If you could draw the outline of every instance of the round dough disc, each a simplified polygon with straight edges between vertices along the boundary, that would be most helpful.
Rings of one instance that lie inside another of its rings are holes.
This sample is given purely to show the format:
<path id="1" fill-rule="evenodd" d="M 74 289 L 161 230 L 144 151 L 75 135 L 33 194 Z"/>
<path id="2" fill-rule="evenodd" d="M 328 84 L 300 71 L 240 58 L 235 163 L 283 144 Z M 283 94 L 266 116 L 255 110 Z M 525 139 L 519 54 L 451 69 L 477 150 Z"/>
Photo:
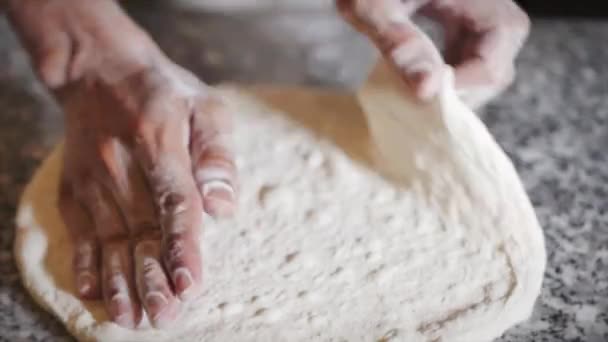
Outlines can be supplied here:
<path id="1" fill-rule="evenodd" d="M 253 89 L 223 88 L 222 93 L 234 104 L 237 163 L 242 181 L 239 211 L 235 218 L 218 222 L 206 217 L 202 244 L 204 253 L 204 294 L 185 308 L 176 325 L 159 331 L 145 326 L 137 330 L 124 329 L 108 321 L 101 302 L 78 300 L 71 276 L 72 245 L 55 205 L 62 149 L 58 147 L 41 167 L 25 191 L 18 213 L 18 228 L 15 252 L 24 284 L 38 302 L 60 319 L 79 340 L 123 341 L 489 341 L 529 316 L 540 289 L 545 263 L 544 239 L 532 208 L 512 164 L 474 114 L 454 94 L 451 78 L 446 76 L 446 84 L 437 100 L 425 106 L 406 99 L 389 83 L 370 81 L 357 97 L 349 94 L 301 89 Z M 369 123 L 361 108 L 367 108 Z"/>

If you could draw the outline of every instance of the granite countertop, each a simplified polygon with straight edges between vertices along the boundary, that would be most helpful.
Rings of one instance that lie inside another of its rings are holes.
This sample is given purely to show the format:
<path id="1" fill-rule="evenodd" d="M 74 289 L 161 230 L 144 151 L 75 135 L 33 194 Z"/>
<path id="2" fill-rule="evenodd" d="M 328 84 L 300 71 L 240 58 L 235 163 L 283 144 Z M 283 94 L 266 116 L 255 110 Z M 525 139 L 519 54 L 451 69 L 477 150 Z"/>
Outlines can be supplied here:
<path id="1" fill-rule="evenodd" d="M 498 141 L 513 159 L 529 193 L 545 233 L 549 260 L 542 293 L 531 320 L 507 332 L 499 341 L 566 341 L 597 342 L 608 341 L 608 156 L 608 22 L 554 21 L 535 21 L 531 37 L 519 59 L 517 83 L 500 98 L 484 109 L 481 115 Z M 63 132 L 61 115 L 45 91 L 32 76 L 27 60 L 6 22 L 0 16 L 0 341 L 72 341 L 60 324 L 36 305 L 21 286 L 12 255 L 14 228 L 13 220 L 19 195 L 38 164 Z M 356 62 L 334 75 L 315 65 L 283 65 L 272 73 L 261 67 L 232 70 L 213 67 L 214 56 L 206 56 L 200 64 L 200 52 L 193 53 L 192 45 L 171 33 L 179 25 L 174 22 L 168 27 L 161 27 L 156 37 L 173 58 L 214 81 L 234 79 L 256 80 L 263 76 L 293 83 L 327 84 L 353 81 L 349 71 L 357 68 Z M 198 36 L 191 24 L 183 35 Z M 145 24 L 147 16 L 143 15 L 139 18 Z"/>

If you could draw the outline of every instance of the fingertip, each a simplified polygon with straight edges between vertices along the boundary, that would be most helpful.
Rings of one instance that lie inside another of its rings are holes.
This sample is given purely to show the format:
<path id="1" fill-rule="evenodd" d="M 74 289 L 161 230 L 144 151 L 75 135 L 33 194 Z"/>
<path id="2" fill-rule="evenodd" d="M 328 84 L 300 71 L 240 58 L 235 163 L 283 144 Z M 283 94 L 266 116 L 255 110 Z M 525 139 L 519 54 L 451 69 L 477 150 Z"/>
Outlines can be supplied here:
<path id="1" fill-rule="evenodd" d="M 88 271 L 84 271 L 77 274 L 75 279 L 76 287 L 79 297 L 86 300 L 93 300 L 100 299 L 101 293 L 98 283 L 98 279 L 95 275 Z"/>
<path id="2" fill-rule="evenodd" d="M 179 302 L 173 293 L 168 275 L 157 258 L 159 254 L 159 245 L 157 241 L 141 241 L 135 248 L 135 255 L 137 279 L 137 284 L 139 297 L 150 323 L 157 328 L 164 328 L 169 326 L 176 318 L 179 307 Z"/>
<path id="3" fill-rule="evenodd" d="M 128 328 L 134 328 L 137 324 L 131 303 L 128 297 L 123 294 L 117 294 L 109 299 L 109 303 L 107 305 L 109 313 L 113 322 L 123 327 Z"/>
<path id="4" fill-rule="evenodd" d="M 114 292 L 108 300 L 107 298 L 107 310 L 113 322 L 125 328 L 134 329 L 141 324 L 143 317 L 143 309 L 134 294 L 129 292 L 125 293 L 123 289 L 122 292 L 117 292 L 117 288 L 111 292 Z"/>
<path id="5" fill-rule="evenodd" d="M 205 212 L 215 218 L 223 218 L 233 216 L 236 210 L 235 197 L 234 191 L 231 186 L 224 182 L 209 182 L 212 184 L 205 184 L 203 187 L 203 204 Z"/>
<path id="6" fill-rule="evenodd" d="M 129 329 L 135 328 L 141 322 L 142 314 L 142 308 L 137 296 L 129 243 L 126 241 L 114 241 L 102 243 L 102 253 L 101 288 L 105 305 L 109 318 L 116 324 Z"/>
<path id="7" fill-rule="evenodd" d="M 148 293 L 145 298 L 145 306 L 150 322 L 155 328 L 162 329 L 169 327 L 173 324 L 178 316 L 179 310 L 179 303 L 175 297 L 168 297 L 160 291 L 154 291 Z"/>
<path id="8" fill-rule="evenodd" d="M 182 267 L 175 270 L 172 278 L 174 286 L 176 293 L 180 300 L 185 301 L 190 300 L 194 298 L 198 295 L 198 288 L 197 284 L 193 278 L 191 273 L 186 267 Z"/>
<path id="9" fill-rule="evenodd" d="M 403 78 L 412 91 L 415 97 L 419 100 L 426 102 L 431 100 L 437 96 L 440 90 L 442 77 L 441 70 L 435 70 L 431 71 L 427 70 L 415 70 L 410 72 L 404 72 Z"/>
<path id="10" fill-rule="evenodd" d="M 174 260 L 171 264 L 175 265 L 170 270 L 170 275 L 175 295 L 182 301 L 188 301 L 198 296 L 201 291 L 201 272 L 197 271 L 197 267 L 200 267 L 200 259 L 198 251 L 188 251 L 188 253 L 194 257 L 184 257 L 179 260 Z"/>
<path id="11" fill-rule="evenodd" d="M 217 219 L 224 218 L 228 218 L 234 216 L 236 210 L 236 206 L 231 202 L 216 198 L 212 197 L 204 198 L 204 204 L 205 212 L 212 216 L 212 217 Z"/>
<path id="12" fill-rule="evenodd" d="M 181 300 L 189 300 L 195 297 L 200 293 L 201 287 L 201 278 L 202 270 L 201 266 L 202 260 L 200 247 L 198 243 L 198 234 L 187 234 L 189 235 L 166 236 L 163 245 L 163 257 L 165 268 L 172 284 L 173 293 Z"/>
<path id="13" fill-rule="evenodd" d="M 176 320 L 178 315 L 177 312 L 179 310 L 173 310 L 170 314 L 168 311 L 164 311 L 161 315 L 159 315 L 155 318 L 150 320 L 150 323 L 151 321 L 153 327 L 157 329 L 165 329 L 170 327 L 174 324 Z"/>

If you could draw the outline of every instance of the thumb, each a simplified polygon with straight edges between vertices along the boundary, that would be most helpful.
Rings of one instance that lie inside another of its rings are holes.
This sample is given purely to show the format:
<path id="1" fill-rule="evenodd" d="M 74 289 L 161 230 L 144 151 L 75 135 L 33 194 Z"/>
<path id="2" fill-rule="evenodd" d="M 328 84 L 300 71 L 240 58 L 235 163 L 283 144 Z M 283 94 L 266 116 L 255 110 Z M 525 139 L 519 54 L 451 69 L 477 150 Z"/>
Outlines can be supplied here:
<path id="1" fill-rule="evenodd" d="M 374 1 L 360 0 L 340 0 L 335 2 L 341 15 L 358 30 L 369 37 L 383 55 L 396 70 L 407 85 L 418 98 L 425 100 L 432 98 L 440 89 L 444 63 L 441 55 L 429 37 L 412 22 L 410 17 L 418 9 L 414 6 L 405 6 L 403 2 L 394 0 L 378 0 Z"/>

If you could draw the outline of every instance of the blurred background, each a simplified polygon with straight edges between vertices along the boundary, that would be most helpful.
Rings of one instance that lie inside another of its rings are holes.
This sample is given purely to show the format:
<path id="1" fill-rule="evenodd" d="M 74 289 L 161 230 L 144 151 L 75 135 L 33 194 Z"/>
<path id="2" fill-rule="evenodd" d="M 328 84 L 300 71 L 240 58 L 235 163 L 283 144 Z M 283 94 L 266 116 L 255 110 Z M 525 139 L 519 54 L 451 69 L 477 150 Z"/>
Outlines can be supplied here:
<path id="1" fill-rule="evenodd" d="M 363 81 L 375 59 L 374 50 L 368 42 L 339 19 L 333 11 L 333 0 L 154 0 L 125 0 L 127 10 L 146 28 L 173 59 L 194 71 L 210 84 L 228 80 L 242 82 L 275 82 L 354 88 Z M 547 19 L 566 21 L 608 19 L 608 9 L 599 1 L 584 0 L 576 1 L 516 0 L 536 21 Z M 437 43 L 441 46 L 441 32 L 431 23 L 422 19 L 416 19 Z"/>
<path id="2" fill-rule="evenodd" d="M 608 18 L 608 10 L 603 1 L 585 0 L 576 1 L 562 0 L 554 0 L 550 1 L 542 0 L 516 0 L 516 2 L 530 14 L 539 17 L 567 17 L 571 18 L 575 17 L 590 18 Z"/>

